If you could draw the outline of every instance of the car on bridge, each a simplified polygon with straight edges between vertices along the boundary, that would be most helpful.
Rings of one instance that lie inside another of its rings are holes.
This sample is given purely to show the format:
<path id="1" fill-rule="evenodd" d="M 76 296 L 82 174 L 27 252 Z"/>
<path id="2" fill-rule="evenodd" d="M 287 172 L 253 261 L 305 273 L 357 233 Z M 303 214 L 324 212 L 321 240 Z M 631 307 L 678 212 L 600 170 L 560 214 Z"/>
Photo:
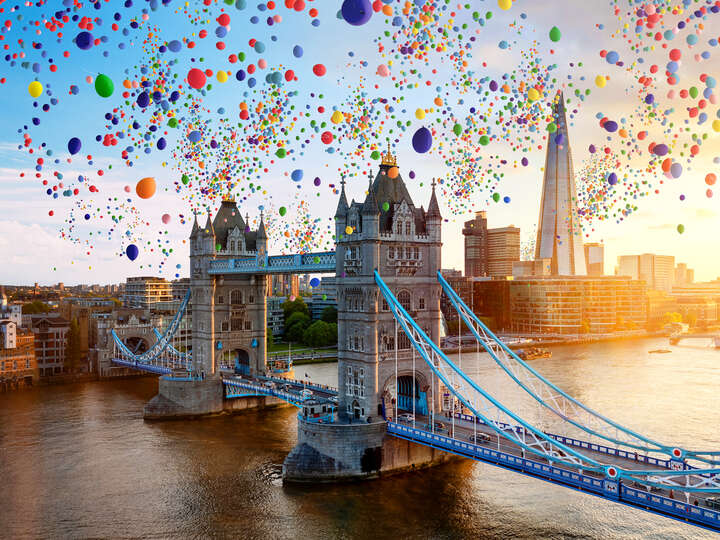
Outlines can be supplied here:
<path id="1" fill-rule="evenodd" d="M 301 394 L 301 397 L 305 400 L 309 399 L 313 396 L 313 392 L 311 390 L 307 389 L 303 389 L 300 394 Z"/>
<path id="2" fill-rule="evenodd" d="M 407 422 L 409 423 L 414 421 L 415 419 L 414 415 L 409 413 L 402 413 L 404 414 L 399 414 L 397 418 L 399 420 L 397 421 Z"/>
<path id="3" fill-rule="evenodd" d="M 491 436 L 485 433 L 479 433 L 475 434 L 471 434 L 468 439 L 471 442 L 475 444 L 480 444 L 487 443 L 491 441 Z"/>

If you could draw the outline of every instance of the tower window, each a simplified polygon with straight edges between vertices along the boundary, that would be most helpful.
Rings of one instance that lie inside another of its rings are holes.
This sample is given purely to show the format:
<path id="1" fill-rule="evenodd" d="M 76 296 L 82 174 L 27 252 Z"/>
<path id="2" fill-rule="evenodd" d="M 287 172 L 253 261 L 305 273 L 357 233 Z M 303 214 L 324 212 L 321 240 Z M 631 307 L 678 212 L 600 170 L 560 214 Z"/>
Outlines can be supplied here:
<path id="1" fill-rule="evenodd" d="M 406 235 L 410 235 L 411 233 L 411 225 L 410 221 L 407 221 L 405 225 L 405 233 Z"/>
<path id="2" fill-rule="evenodd" d="M 418 309 L 423 310 L 425 309 L 425 301 L 424 297 L 420 297 L 418 300 Z"/>
<path id="3" fill-rule="evenodd" d="M 243 303 L 242 295 L 242 291 L 238 290 L 233 290 L 231 293 L 230 301 L 231 299 L 231 304 L 235 305 L 239 305 Z"/>
<path id="4" fill-rule="evenodd" d="M 411 297 L 409 291 L 404 290 L 399 293 L 397 297 L 399 302 L 403 308 L 407 311 L 411 311 Z"/>

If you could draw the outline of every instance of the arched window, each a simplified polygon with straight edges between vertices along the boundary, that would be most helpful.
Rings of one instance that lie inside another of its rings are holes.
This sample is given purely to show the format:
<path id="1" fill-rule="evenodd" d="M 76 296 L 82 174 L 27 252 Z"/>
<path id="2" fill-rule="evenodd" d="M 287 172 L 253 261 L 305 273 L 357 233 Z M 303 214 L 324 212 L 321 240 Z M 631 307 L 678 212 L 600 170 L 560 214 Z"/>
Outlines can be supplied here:
<path id="1" fill-rule="evenodd" d="M 402 290 L 404 291 L 400 291 L 397 297 L 399 302 L 403 308 L 407 311 L 411 311 L 411 297 L 408 291 Z"/>
<path id="2" fill-rule="evenodd" d="M 235 242 L 236 241 L 232 240 L 230 242 L 230 251 L 233 252 L 235 251 Z"/>
<path id="3" fill-rule="evenodd" d="M 230 297 L 230 301 L 232 305 L 241 305 L 243 302 L 243 298 L 242 291 L 238 290 L 233 290 Z"/>
<path id="4" fill-rule="evenodd" d="M 410 235 L 411 233 L 411 222 L 409 221 L 407 221 L 405 225 L 405 233 L 406 235 Z"/>
<path id="5" fill-rule="evenodd" d="M 400 221 L 398 221 L 396 225 L 396 234 L 402 234 L 402 222 Z"/>

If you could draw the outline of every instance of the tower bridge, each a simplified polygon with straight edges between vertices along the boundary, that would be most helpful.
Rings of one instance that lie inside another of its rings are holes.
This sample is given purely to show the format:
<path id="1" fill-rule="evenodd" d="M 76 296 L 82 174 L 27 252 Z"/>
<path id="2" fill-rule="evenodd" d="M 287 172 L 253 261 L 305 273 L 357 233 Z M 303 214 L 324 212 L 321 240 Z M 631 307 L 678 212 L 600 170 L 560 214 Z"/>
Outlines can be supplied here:
<path id="1" fill-rule="evenodd" d="M 298 443 L 283 463 L 284 480 L 316 482 L 366 478 L 430 466 L 460 457 L 475 460 L 720 532 L 720 512 L 711 506 L 712 497 L 720 495 L 720 451 L 688 449 L 657 441 L 601 415 L 555 386 L 516 355 L 476 317 L 441 276 L 441 215 L 433 184 L 427 209 L 414 203 L 404 183 L 395 157 L 387 150 L 362 202 L 347 199 L 344 181 L 335 214 L 337 246 L 334 252 L 269 256 L 263 216 L 256 231 L 250 230 L 233 201 L 225 200 L 213 220 L 209 215 L 203 228 L 195 219 L 190 237 L 190 290 L 170 324 L 145 351 L 132 351 L 118 334 L 114 334 L 117 364 L 161 374 L 157 396 L 145 406 L 147 419 L 209 415 L 237 409 L 288 403 L 298 408 Z M 323 387 L 294 379 L 291 371 L 279 377 L 269 369 L 266 346 L 267 274 L 288 272 L 333 273 L 338 281 L 338 388 Z M 464 372 L 439 349 L 441 293 L 446 295 L 476 340 L 510 382 L 518 386 L 536 405 L 539 412 L 559 420 L 564 429 L 552 434 L 532 424 Z M 177 344 L 174 336 L 190 305 L 192 309 L 191 343 Z"/>

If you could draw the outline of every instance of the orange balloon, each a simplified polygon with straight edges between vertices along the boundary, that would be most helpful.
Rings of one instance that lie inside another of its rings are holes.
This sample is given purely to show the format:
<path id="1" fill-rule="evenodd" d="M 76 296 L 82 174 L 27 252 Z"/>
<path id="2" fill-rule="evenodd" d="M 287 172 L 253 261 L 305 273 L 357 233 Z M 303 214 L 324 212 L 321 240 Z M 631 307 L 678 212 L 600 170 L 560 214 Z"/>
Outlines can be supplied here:
<path id="1" fill-rule="evenodd" d="M 149 199 L 155 194 L 156 190 L 156 180 L 152 177 L 147 177 L 142 179 L 137 183 L 136 188 L 136 192 L 139 197 L 143 199 Z"/>
<path id="2" fill-rule="evenodd" d="M 399 171 L 398 167 L 394 166 L 390 168 L 387 173 L 389 178 L 393 179 L 397 177 L 399 175 Z"/>
<path id="3" fill-rule="evenodd" d="M 717 179 L 715 174 L 713 173 L 708 173 L 705 178 L 705 180 L 706 184 L 711 186 L 715 184 Z"/>

